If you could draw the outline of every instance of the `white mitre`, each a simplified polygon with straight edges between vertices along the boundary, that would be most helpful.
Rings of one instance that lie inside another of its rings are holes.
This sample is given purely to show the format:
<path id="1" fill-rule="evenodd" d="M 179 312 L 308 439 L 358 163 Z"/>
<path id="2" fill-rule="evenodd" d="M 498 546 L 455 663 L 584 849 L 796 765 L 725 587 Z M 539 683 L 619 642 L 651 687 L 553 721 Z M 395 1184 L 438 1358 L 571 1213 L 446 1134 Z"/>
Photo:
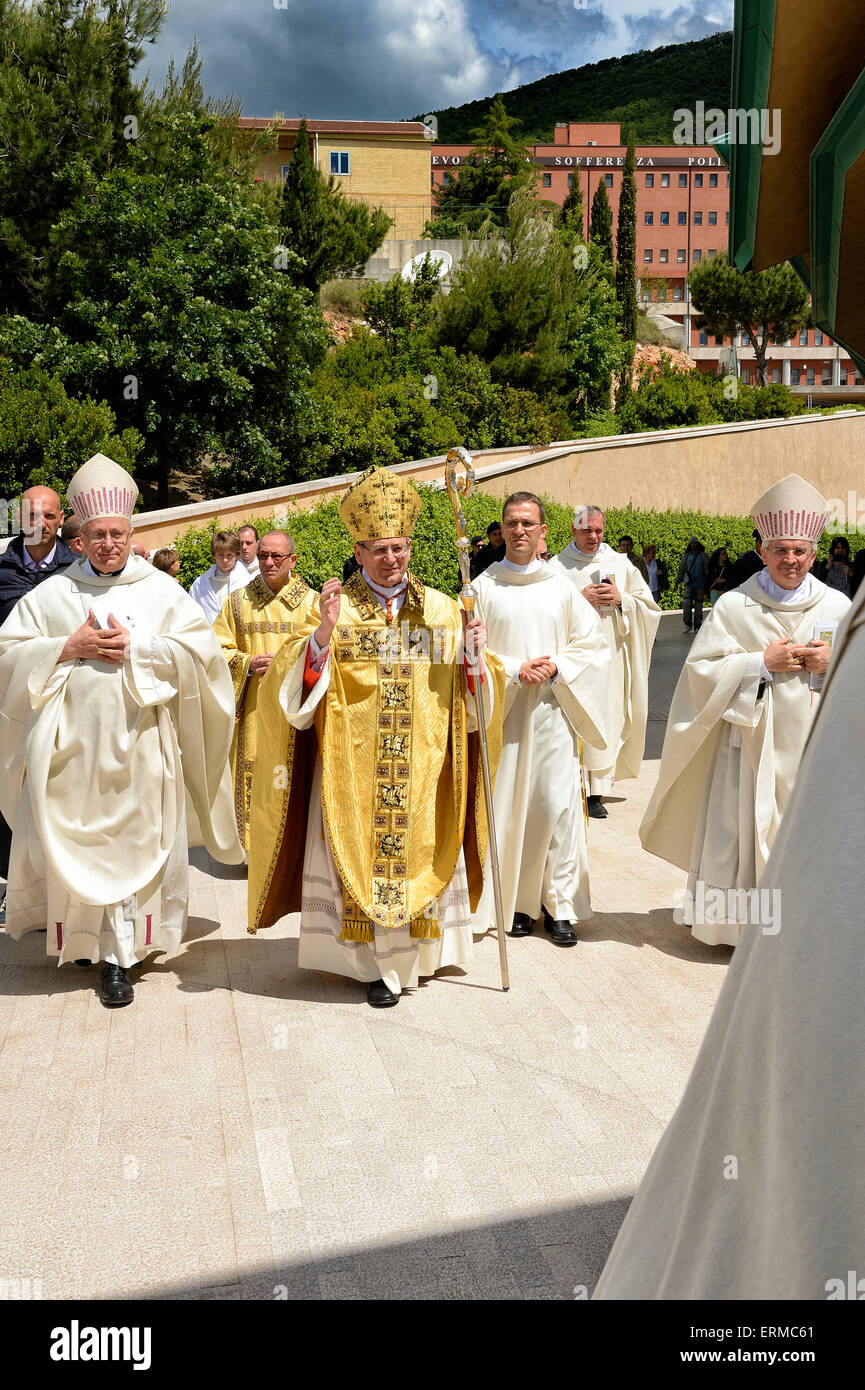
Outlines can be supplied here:
<path id="1" fill-rule="evenodd" d="M 67 499 L 80 524 L 109 517 L 122 517 L 131 522 L 138 495 L 138 489 L 133 478 L 119 465 L 103 454 L 96 454 L 78 469 L 66 489 Z"/>
<path id="2" fill-rule="evenodd" d="M 805 540 L 817 543 L 832 512 L 821 493 L 797 474 L 790 474 L 769 488 L 752 507 L 751 515 L 764 542 L 770 539 Z"/>

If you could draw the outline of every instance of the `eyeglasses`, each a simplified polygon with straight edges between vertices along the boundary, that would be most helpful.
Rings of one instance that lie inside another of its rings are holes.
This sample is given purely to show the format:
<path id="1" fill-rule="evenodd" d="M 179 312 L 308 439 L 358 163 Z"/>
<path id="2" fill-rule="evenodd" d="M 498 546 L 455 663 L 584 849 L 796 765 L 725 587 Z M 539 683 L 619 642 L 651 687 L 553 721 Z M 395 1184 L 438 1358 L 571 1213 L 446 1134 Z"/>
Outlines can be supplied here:
<path id="1" fill-rule="evenodd" d="M 521 520 L 504 521 L 501 528 L 511 531 L 520 527 L 525 531 L 532 531 L 539 528 L 544 523 L 528 523 Z"/>
<path id="2" fill-rule="evenodd" d="M 284 563 L 293 558 L 294 553 L 290 554 L 279 554 L 268 552 L 259 552 L 258 558 L 260 562 L 267 561 L 273 561 L 279 563 Z"/>
<path id="3" fill-rule="evenodd" d="M 809 556 L 813 553 L 810 547 L 779 547 L 771 545 L 767 547 L 768 553 L 775 557 L 781 557 L 790 556 L 796 560 L 800 560 Z"/>
<path id="4" fill-rule="evenodd" d="M 407 554 L 410 547 L 410 542 L 392 546 L 373 547 L 364 543 L 359 544 L 370 553 L 374 559 L 379 559 L 389 555 L 398 560 L 403 558 Z"/>

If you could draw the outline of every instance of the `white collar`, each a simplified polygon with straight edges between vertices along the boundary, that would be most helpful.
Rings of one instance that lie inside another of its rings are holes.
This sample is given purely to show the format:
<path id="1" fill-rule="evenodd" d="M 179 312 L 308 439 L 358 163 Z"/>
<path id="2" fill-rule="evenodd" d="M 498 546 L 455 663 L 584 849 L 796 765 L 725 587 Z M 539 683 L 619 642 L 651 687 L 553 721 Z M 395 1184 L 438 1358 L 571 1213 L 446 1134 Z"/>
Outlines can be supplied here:
<path id="1" fill-rule="evenodd" d="M 365 568 L 362 568 L 362 573 L 364 580 L 376 595 L 383 595 L 385 599 L 392 598 L 407 589 L 407 573 L 396 586 L 385 587 L 372 581 Z"/>
<path id="2" fill-rule="evenodd" d="M 777 584 L 771 579 L 768 568 L 767 566 L 757 574 L 758 584 L 768 596 L 781 603 L 792 603 L 808 598 L 811 593 L 811 576 L 807 572 L 802 582 L 797 588 L 792 590 L 786 589 Z"/>
<path id="3" fill-rule="evenodd" d="M 613 553 L 607 543 L 602 540 L 596 552 L 590 553 L 584 552 L 578 548 L 575 538 L 571 540 L 570 544 L 577 556 L 583 559 L 587 559 L 591 560 L 598 559 L 605 551 Z"/>
<path id="4" fill-rule="evenodd" d="M 512 562 L 505 558 L 498 562 L 501 565 L 510 570 L 520 574 L 531 574 L 536 572 L 544 566 L 546 562 L 537 557 L 522 565 Z"/>

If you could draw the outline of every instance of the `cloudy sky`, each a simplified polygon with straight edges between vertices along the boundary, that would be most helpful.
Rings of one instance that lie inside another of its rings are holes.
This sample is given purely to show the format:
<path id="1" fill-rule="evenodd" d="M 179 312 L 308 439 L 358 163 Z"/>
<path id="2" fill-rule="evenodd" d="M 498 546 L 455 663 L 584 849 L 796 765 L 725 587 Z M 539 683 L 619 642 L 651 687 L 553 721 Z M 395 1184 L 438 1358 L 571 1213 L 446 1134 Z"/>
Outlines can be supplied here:
<path id="1" fill-rule="evenodd" d="M 181 61 L 193 36 L 198 39 L 204 63 L 205 84 L 210 94 L 239 96 L 245 115 L 300 114 L 323 119 L 398 119 L 510 89 L 544 75 L 635 50 L 694 39 L 732 26 L 733 0 L 697 0 L 675 5 L 660 0 L 174 0 L 158 41 L 142 64 L 159 83 L 171 55 Z"/>

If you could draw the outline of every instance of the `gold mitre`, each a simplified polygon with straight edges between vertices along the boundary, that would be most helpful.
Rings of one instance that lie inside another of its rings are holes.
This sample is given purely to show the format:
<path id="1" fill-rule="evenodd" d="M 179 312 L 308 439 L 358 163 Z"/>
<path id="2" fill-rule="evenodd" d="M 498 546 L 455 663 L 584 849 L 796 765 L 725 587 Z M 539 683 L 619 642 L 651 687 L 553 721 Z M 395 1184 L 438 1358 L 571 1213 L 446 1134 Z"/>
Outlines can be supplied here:
<path id="1" fill-rule="evenodd" d="M 103 454 L 96 454 L 78 469 L 66 489 L 67 499 L 80 524 L 109 517 L 122 517 L 131 520 L 138 495 L 138 489 L 133 478 L 119 465 Z"/>
<path id="2" fill-rule="evenodd" d="M 769 488 L 752 507 L 751 515 L 764 542 L 770 539 L 805 540 L 817 543 L 832 512 L 821 493 L 797 474 L 790 474 Z"/>
<path id="3" fill-rule="evenodd" d="M 420 495 L 411 483 L 385 469 L 372 466 L 349 487 L 339 506 L 340 517 L 356 543 L 398 537 L 410 537 L 422 504 Z"/>

